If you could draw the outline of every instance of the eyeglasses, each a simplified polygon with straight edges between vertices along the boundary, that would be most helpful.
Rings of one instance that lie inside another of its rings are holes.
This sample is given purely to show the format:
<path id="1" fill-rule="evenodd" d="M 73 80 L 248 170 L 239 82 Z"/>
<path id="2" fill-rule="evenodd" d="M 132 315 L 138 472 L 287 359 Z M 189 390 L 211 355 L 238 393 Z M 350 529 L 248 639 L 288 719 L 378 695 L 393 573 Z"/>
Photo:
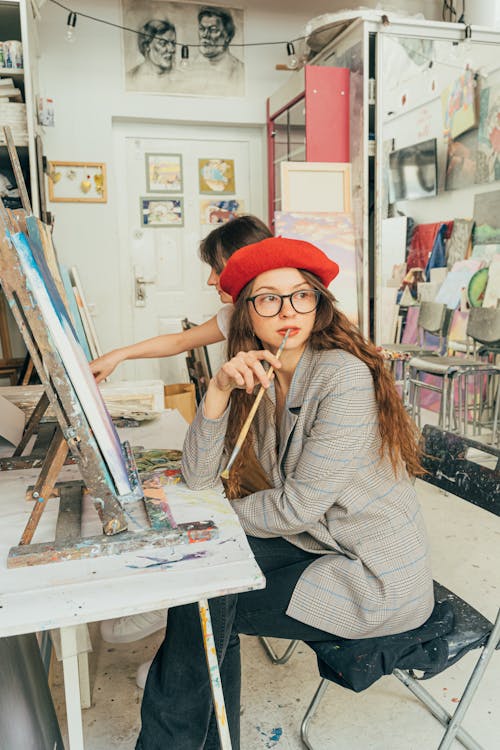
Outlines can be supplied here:
<path id="1" fill-rule="evenodd" d="M 257 314 L 263 317 L 273 317 L 279 314 L 282 308 L 285 299 L 289 299 L 292 307 L 298 314 L 306 314 L 315 310 L 319 304 L 321 293 L 319 290 L 304 289 L 306 290 L 298 290 L 290 294 L 283 295 L 272 293 L 262 293 L 246 299 L 247 302 L 251 302 Z"/>

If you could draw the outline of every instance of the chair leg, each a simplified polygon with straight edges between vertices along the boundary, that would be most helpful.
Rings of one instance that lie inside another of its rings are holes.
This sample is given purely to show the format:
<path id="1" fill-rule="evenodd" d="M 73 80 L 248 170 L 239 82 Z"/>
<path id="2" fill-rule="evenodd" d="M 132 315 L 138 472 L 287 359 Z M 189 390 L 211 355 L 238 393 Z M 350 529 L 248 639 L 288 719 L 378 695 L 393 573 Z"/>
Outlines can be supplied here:
<path id="1" fill-rule="evenodd" d="M 400 680 L 429 710 L 438 721 L 444 726 L 448 726 L 452 717 L 428 691 L 415 679 L 407 672 L 396 668 L 392 674 Z M 460 741 L 467 750 L 484 750 L 465 729 L 459 728 L 456 734 L 456 739 Z"/>
<path id="2" fill-rule="evenodd" d="M 500 378 L 497 377 L 496 396 L 495 394 L 494 401 L 493 423 L 492 426 L 492 436 L 491 441 L 492 445 L 495 445 L 497 441 L 497 434 L 498 420 L 500 401 Z"/>
<path id="3" fill-rule="evenodd" d="M 438 750 L 449 750 L 455 737 L 460 738 L 457 732 L 461 731 L 461 723 L 476 691 L 492 656 L 500 640 L 500 611 L 499 609 L 494 627 L 486 644 L 483 649 L 460 700 L 439 747 Z"/>
<path id="4" fill-rule="evenodd" d="M 412 677 L 407 673 L 398 669 L 394 670 L 393 674 L 410 689 L 412 693 L 424 703 L 438 720 L 446 727 L 446 731 L 437 750 L 449 750 L 455 738 L 459 740 L 468 750 L 481 750 L 481 746 L 460 726 L 492 656 L 500 641 L 500 609 L 495 624 L 486 644 L 482 650 L 480 656 L 465 688 L 457 708 L 452 716 Z"/>
<path id="5" fill-rule="evenodd" d="M 267 638 L 263 636 L 259 636 L 259 639 L 271 661 L 275 664 L 282 665 L 288 662 L 288 661 L 294 652 L 300 641 L 298 640 L 291 640 L 283 654 L 279 656 Z"/>
<path id="6" fill-rule="evenodd" d="M 305 714 L 301 723 L 301 739 L 303 743 L 308 750 L 314 750 L 314 748 L 310 741 L 308 732 L 310 724 L 315 714 L 319 704 L 325 692 L 328 685 L 328 679 L 322 678 L 318 688 Z"/>

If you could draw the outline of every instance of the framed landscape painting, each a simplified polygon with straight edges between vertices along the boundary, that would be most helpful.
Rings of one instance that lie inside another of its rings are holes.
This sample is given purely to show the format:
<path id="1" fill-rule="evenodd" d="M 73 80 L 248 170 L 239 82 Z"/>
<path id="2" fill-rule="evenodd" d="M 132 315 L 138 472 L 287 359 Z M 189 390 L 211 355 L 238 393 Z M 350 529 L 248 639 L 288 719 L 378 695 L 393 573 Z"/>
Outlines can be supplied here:
<path id="1" fill-rule="evenodd" d="M 146 191 L 149 193 L 179 193 L 183 191 L 182 168 L 182 156 L 179 154 L 171 154 L 145 153 L 146 179 Z"/>

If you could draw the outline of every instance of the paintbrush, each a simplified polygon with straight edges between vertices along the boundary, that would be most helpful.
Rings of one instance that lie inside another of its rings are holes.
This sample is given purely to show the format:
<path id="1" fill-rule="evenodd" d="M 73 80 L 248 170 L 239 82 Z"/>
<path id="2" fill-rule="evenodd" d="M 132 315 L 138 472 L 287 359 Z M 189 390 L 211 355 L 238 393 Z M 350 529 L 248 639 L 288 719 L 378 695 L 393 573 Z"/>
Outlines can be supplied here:
<path id="1" fill-rule="evenodd" d="M 266 389 L 262 384 L 261 387 L 257 395 L 250 411 L 242 427 L 227 465 L 221 475 L 223 479 L 229 478 L 229 472 L 240 451 L 242 445 L 246 437 L 255 414 Z M 276 353 L 276 357 L 279 358 L 284 348 L 290 332 L 290 329 L 287 330 L 281 344 Z M 271 378 L 274 372 L 274 368 L 271 366 L 267 373 L 268 378 Z"/>

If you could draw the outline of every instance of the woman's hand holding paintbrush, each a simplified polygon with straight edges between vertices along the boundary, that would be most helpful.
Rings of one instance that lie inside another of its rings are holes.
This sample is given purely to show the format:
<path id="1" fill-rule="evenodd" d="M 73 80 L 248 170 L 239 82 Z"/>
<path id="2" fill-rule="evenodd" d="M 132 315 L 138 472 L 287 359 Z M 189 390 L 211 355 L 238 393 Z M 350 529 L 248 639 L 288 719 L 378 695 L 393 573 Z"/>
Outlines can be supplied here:
<path id="1" fill-rule="evenodd" d="M 231 393 L 236 388 L 245 389 L 248 393 L 252 393 L 256 385 L 260 382 L 262 392 L 269 387 L 274 369 L 280 367 L 279 357 L 283 349 L 288 336 L 287 332 L 276 355 L 266 350 L 260 350 L 240 353 L 224 364 L 210 382 L 204 402 L 204 415 L 210 419 L 218 419 L 224 412 L 228 405 Z M 263 362 L 269 362 L 270 368 L 266 371 L 263 366 Z"/>
<path id="2" fill-rule="evenodd" d="M 288 329 L 276 354 L 270 357 L 260 357 L 269 361 L 271 366 L 266 373 L 263 368 L 261 362 L 257 360 L 257 376 L 261 383 L 261 387 L 256 397 L 253 405 L 243 425 L 234 447 L 228 464 L 220 476 L 226 480 L 229 476 L 229 472 L 237 456 L 246 437 L 253 419 L 266 388 L 269 387 L 270 381 L 273 376 L 275 368 L 279 368 L 281 365 L 279 358 L 284 348 L 290 332 Z M 250 388 L 245 377 L 245 383 L 247 387 L 247 392 L 252 392 L 255 382 Z M 270 354 L 264 350 L 263 352 L 252 352 L 247 354 Z M 260 371 L 265 373 L 263 377 Z M 239 387 L 243 387 L 242 383 Z"/>

